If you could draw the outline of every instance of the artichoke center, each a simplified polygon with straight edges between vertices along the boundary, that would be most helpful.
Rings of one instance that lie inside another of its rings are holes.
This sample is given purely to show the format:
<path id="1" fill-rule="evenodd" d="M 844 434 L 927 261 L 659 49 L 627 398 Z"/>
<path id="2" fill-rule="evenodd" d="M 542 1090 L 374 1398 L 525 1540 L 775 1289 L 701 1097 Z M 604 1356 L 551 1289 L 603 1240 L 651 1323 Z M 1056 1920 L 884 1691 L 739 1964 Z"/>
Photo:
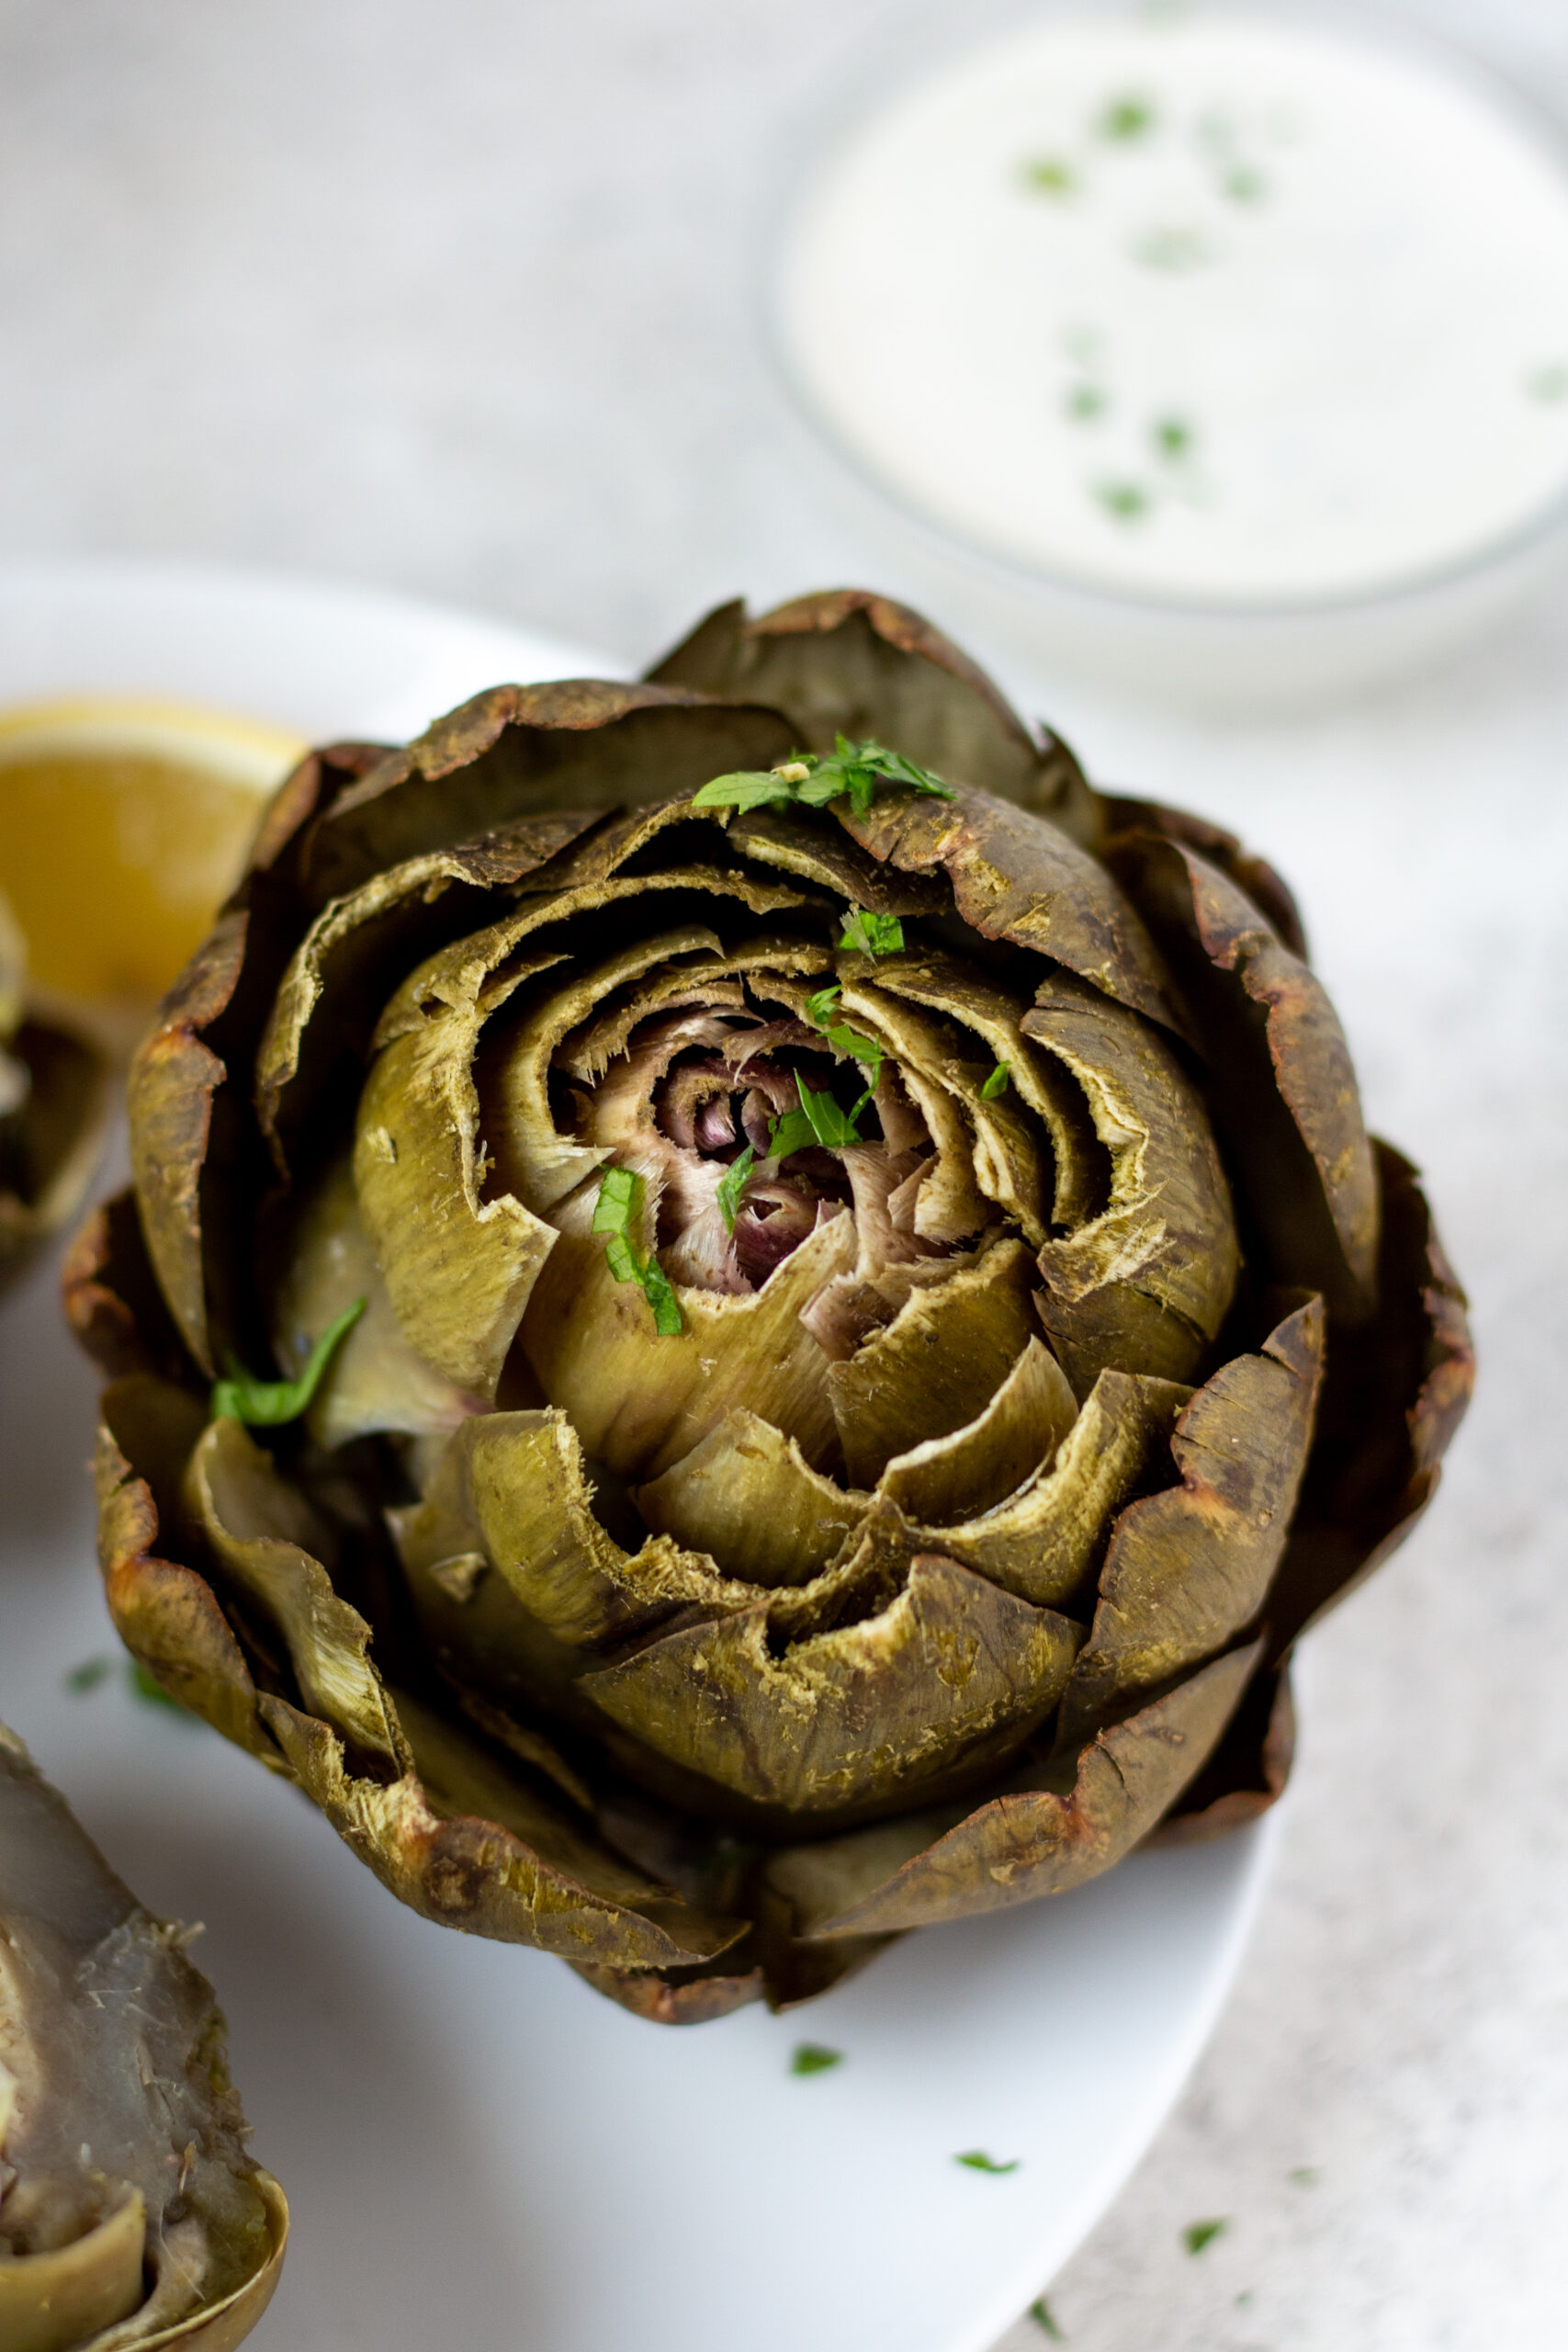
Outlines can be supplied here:
<path id="1" fill-rule="evenodd" d="M 931 1155 L 931 1136 L 886 1057 L 867 1065 L 795 1015 L 706 1008 L 641 1021 L 595 1085 L 570 1084 L 572 1130 L 581 1141 L 632 1161 L 648 1175 L 655 1196 L 657 1249 L 671 1280 L 729 1294 L 754 1292 L 828 1218 L 848 1211 L 899 1238 L 892 1255 L 927 1254 L 931 1246 L 914 1236 L 915 1194 Z"/>

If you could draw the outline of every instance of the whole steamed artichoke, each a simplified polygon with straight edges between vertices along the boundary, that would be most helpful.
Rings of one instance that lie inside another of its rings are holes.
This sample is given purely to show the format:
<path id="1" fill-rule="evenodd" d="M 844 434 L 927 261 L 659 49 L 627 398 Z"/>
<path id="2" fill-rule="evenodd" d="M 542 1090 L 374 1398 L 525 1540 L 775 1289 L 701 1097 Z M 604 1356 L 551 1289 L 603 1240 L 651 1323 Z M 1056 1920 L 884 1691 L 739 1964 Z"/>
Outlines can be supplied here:
<path id="1" fill-rule="evenodd" d="M 340 744 L 304 762 L 273 802 L 246 877 L 143 1043 L 130 1084 L 135 1187 L 82 1235 L 67 1279 L 74 1325 L 111 1373 L 100 1454 L 103 1572 L 122 1637 L 172 1693 L 304 1789 L 396 1894 L 434 1920 L 558 1952 L 620 2002 L 667 2021 L 813 1994 L 901 1930 L 1067 1889 L 1150 1837 L 1205 1837 L 1257 1814 L 1282 1786 L 1292 1741 L 1283 1663 L 1301 1627 L 1393 1545 L 1427 1498 L 1471 1381 L 1463 1310 L 1409 1166 L 1364 1134 L 1348 1055 L 1280 882 L 1225 833 L 1155 804 L 1097 795 L 1059 741 L 1033 739 L 973 664 L 908 609 L 852 592 L 713 614 L 645 683 L 495 687 L 400 751 Z"/>

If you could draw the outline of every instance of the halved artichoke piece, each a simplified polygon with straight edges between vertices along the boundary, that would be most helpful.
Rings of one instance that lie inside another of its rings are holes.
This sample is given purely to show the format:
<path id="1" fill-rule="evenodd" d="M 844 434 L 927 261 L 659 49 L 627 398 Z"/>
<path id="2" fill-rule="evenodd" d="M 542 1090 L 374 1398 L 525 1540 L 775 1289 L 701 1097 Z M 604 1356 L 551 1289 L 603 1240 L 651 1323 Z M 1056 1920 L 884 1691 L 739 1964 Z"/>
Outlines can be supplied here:
<path id="1" fill-rule="evenodd" d="M 44 1246 L 77 1215 L 102 1151 L 109 1111 L 108 1079 L 104 1057 L 88 1040 L 51 1022 L 28 1017 L 26 944 L 4 896 L 0 893 L 0 1292 L 18 1278 Z"/>
<path id="2" fill-rule="evenodd" d="M 108 1868 L 15 1736 L 0 1725 L 0 2341 L 9 2352 L 109 2352 L 238 2345 L 267 2308 L 284 2258 L 289 2214 L 282 2191 L 246 2151 L 247 2125 L 227 2074 L 224 2025 L 210 1987 L 185 1955 L 186 1932 L 152 1920 Z"/>

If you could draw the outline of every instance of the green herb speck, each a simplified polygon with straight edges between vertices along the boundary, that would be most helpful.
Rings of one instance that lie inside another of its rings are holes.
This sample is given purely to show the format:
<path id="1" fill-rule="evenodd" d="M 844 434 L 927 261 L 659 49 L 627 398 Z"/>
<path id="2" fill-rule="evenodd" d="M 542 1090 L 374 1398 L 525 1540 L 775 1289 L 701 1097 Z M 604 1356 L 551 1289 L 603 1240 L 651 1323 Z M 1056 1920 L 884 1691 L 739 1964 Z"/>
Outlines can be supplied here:
<path id="1" fill-rule="evenodd" d="M 137 1659 L 127 1660 L 126 1676 L 128 1689 L 139 1702 L 171 1712 L 188 1721 L 198 1721 L 157 1679 L 147 1668 Z"/>
<path id="2" fill-rule="evenodd" d="M 1029 2307 L 1028 2315 L 1050 2340 L 1062 2343 L 1066 2340 L 1065 2333 L 1052 2312 L 1045 2298 L 1041 2295 Z"/>
<path id="3" fill-rule="evenodd" d="M 980 1090 L 981 1099 L 987 1102 L 998 1099 L 1007 1089 L 1010 1069 L 1010 1062 L 1004 1060 L 997 1063 L 984 1082 Z"/>
<path id="4" fill-rule="evenodd" d="M 840 946 L 876 956 L 901 952 L 905 944 L 901 921 L 897 917 L 854 909 L 845 918 Z"/>
<path id="5" fill-rule="evenodd" d="M 728 1233 L 733 1234 L 742 1195 L 755 1160 L 755 1150 L 748 1143 L 728 1168 L 717 1185 L 716 1196 Z"/>
<path id="6" fill-rule="evenodd" d="M 209 1398 L 212 1419 L 234 1418 L 245 1425 L 273 1427 L 286 1425 L 302 1416 L 314 1397 L 335 1351 L 365 1310 L 368 1300 L 362 1295 L 338 1316 L 317 1339 L 303 1371 L 293 1381 L 264 1382 L 248 1374 L 233 1355 L 229 1356 L 227 1376 L 214 1382 Z"/>
<path id="7" fill-rule="evenodd" d="M 1100 137 L 1109 141 L 1125 142 L 1141 139 L 1151 131 L 1156 120 L 1155 108 L 1145 97 L 1126 94 L 1110 99 L 1102 109 L 1096 125 Z"/>
<path id="8" fill-rule="evenodd" d="M 1176 415 L 1168 415 L 1156 420 L 1151 427 L 1151 438 L 1156 453 L 1166 461 L 1178 462 L 1190 456 L 1195 437 L 1194 428 L 1184 419 Z"/>
<path id="9" fill-rule="evenodd" d="M 1311 2166 L 1299 2166 L 1292 2169 L 1287 2177 L 1293 2185 L 1305 2187 L 1317 2185 L 1321 2177 L 1320 2169 Z"/>
<path id="10" fill-rule="evenodd" d="M 1229 2224 L 1228 2218 L 1221 2217 L 1196 2222 L 1187 2226 L 1182 2233 L 1182 2242 L 1189 2256 L 1194 2256 L 1200 2254 L 1217 2238 L 1227 2231 Z"/>
<path id="11" fill-rule="evenodd" d="M 1547 404 L 1554 404 L 1568 399 L 1568 365 L 1555 364 L 1537 369 L 1526 379 L 1526 390 L 1531 398 Z"/>
<path id="12" fill-rule="evenodd" d="M 843 2053 L 823 2045 L 804 2042 L 796 2045 L 790 2063 L 790 2074 L 799 2076 L 811 2075 L 827 2071 L 843 2063 Z"/>
<path id="13" fill-rule="evenodd" d="M 1251 166 L 1238 164 L 1230 168 L 1224 175 L 1221 184 L 1224 194 L 1232 201 L 1244 204 L 1256 204 L 1263 201 L 1268 194 L 1268 184 L 1262 174 Z"/>
<path id="14" fill-rule="evenodd" d="M 63 1679 L 64 1688 L 72 1694 L 85 1694 L 99 1687 L 113 1671 L 113 1659 L 105 1656 L 99 1656 L 82 1662 L 68 1671 Z"/>
<path id="15" fill-rule="evenodd" d="M 1018 2159 L 998 2162 L 981 2151 L 974 2150 L 957 2154 L 953 2160 L 959 2165 L 982 2173 L 998 2176 L 1010 2174 L 1019 2169 L 1021 2160 Z"/>
<path id="16" fill-rule="evenodd" d="M 1036 192 L 1054 197 L 1061 197 L 1072 193 L 1077 184 L 1076 175 L 1068 164 L 1059 157 L 1041 157 L 1031 161 L 1024 168 L 1025 184 Z"/>
<path id="17" fill-rule="evenodd" d="M 1152 501 L 1147 492 L 1136 482 L 1123 480 L 1098 481 L 1093 487 L 1093 494 L 1108 514 L 1120 522 L 1132 522 L 1142 519 L 1151 508 Z"/>
<path id="18" fill-rule="evenodd" d="M 1086 382 L 1075 385 L 1067 391 L 1063 403 L 1066 414 L 1073 421 L 1082 423 L 1093 421 L 1104 413 L 1109 404 L 1108 395 L 1100 386 Z"/>
<path id="19" fill-rule="evenodd" d="M 694 808 L 732 807 L 744 810 L 766 804 L 795 802 L 807 807 L 821 807 L 848 793 L 854 814 L 864 816 L 879 786 L 890 784 L 936 797 L 956 797 L 951 787 L 931 771 L 871 738 L 856 744 L 840 733 L 833 752 L 822 755 L 797 752 L 767 772 L 732 772 L 710 780 L 693 796 Z"/>
<path id="20" fill-rule="evenodd" d="M 1168 224 L 1153 227 L 1135 240 L 1132 247 L 1133 258 L 1145 266 L 1175 273 L 1184 272 L 1204 266 L 1211 258 L 1210 249 L 1199 230 L 1188 225 Z"/>
<path id="21" fill-rule="evenodd" d="M 641 1223 L 645 1180 L 637 1172 L 618 1164 L 606 1169 L 601 1182 L 591 1227 L 592 1233 L 605 1237 L 605 1261 L 615 1282 L 635 1281 L 642 1289 L 653 1314 L 656 1335 L 663 1337 L 679 1336 L 684 1328 L 682 1313 L 672 1284 L 651 1251 L 644 1258 L 630 1237 Z"/>

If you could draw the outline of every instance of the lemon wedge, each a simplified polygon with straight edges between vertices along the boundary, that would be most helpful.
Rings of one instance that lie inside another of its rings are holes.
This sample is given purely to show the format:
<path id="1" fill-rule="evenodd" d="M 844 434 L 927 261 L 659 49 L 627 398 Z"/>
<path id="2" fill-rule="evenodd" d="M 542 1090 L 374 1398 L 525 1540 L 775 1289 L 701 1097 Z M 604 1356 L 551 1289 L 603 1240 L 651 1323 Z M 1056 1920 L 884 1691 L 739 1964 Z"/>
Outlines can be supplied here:
<path id="1" fill-rule="evenodd" d="M 239 873 L 265 799 L 306 749 L 299 738 L 263 723 L 172 702 L 85 697 L 0 710 L 0 876 L 28 944 L 35 993 L 96 1017 L 99 1028 L 120 1033 L 140 1023 L 202 938 Z"/>

